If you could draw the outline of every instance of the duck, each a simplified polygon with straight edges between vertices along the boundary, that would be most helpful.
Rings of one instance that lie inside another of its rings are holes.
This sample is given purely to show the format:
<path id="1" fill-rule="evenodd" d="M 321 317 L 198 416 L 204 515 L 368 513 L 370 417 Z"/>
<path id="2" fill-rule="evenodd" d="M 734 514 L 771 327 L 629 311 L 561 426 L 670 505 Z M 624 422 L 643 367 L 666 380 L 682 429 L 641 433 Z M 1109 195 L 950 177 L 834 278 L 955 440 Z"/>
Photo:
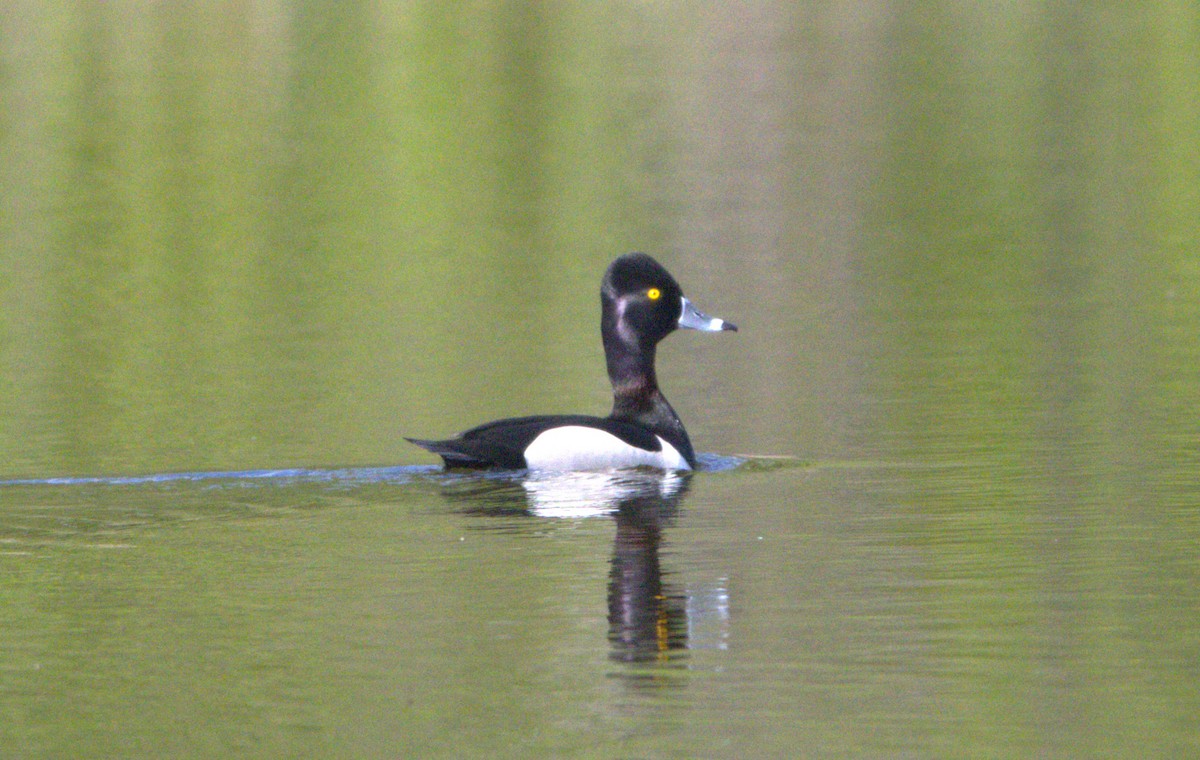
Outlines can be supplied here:
<path id="1" fill-rule="evenodd" d="M 601 283 L 601 335 L 613 397 L 612 411 L 605 417 L 576 414 L 540 415 L 509 418 L 486 423 L 444 440 L 405 438 L 410 442 L 441 457 L 447 469 L 499 469 L 550 472 L 586 471 L 648 466 L 662 470 L 694 470 L 697 466 L 697 458 L 685 427 L 659 387 L 654 369 L 658 342 L 679 328 L 708 332 L 738 331 L 734 323 L 702 313 L 685 297 L 677 281 L 657 260 L 642 252 L 621 255 L 608 266 Z"/>

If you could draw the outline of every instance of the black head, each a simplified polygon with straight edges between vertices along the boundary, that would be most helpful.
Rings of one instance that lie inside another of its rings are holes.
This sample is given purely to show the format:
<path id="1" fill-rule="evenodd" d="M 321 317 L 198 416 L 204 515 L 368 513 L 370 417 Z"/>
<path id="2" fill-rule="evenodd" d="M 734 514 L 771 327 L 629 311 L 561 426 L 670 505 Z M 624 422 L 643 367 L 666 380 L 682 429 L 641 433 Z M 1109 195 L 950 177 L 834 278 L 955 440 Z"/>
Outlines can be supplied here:
<path id="1" fill-rule="evenodd" d="M 627 345 L 652 346 L 676 328 L 682 311 L 682 292 L 677 282 L 659 263 L 649 256 L 641 253 L 632 253 L 616 259 L 609 267 L 604 278 L 601 291 L 606 338 L 615 338 Z"/>
<path id="2" fill-rule="evenodd" d="M 606 341 L 614 338 L 627 345 L 652 346 L 678 327 L 708 331 L 737 330 L 736 326 L 723 320 L 708 317 L 695 309 L 683 295 L 680 286 L 664 267 L 648 255 L 641 253 L 631 253 L 618 258 L 609 267 L 602 282 L 603 328 Z"/>

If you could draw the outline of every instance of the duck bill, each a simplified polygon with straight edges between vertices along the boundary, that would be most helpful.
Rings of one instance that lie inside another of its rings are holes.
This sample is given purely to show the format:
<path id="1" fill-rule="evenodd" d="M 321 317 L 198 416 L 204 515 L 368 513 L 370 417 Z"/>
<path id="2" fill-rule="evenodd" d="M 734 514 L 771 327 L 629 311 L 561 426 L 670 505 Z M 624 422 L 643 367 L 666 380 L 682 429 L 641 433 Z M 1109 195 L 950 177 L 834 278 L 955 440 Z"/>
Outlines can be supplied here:
<path id="1" fill-rule="evenodd" d="M 678 327 L 703 331 L 738 331 L 736 325 L 723 319 L 710 317 L 696 309 L 686 297 L 681 297 L 682 309 L 678 322 Z"/>

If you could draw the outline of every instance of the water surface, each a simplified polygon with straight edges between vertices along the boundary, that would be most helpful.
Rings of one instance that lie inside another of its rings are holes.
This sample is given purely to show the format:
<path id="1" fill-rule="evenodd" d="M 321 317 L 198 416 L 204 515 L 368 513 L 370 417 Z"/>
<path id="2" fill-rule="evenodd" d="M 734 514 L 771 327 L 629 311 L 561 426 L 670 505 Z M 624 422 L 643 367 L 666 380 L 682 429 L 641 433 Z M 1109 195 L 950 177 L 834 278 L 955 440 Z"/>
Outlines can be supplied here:
<path id="1" fill-rule="evenodd" d="M 1199 44 L 1194 6 L 943 8 L 774 3 L 703 10 L 672 4 L 446 6 L 420 2 L 297 9 L 279 5 L 19 5 L 0 14 L 0 665 L 0 744 L 26 757 L 397 756 L 432 757 L 1182 757 L 1200 750 L 1200 533 L 1196 398 L 1200 397 Z M 495 417 L 554 412 L 605 413 L 611 401 L 598 340 L 598 281 L 612 257 L 639 248 L 663 261 L 699 308 L 738 323 L 737 335 L 674 334 L 659 349 L 659 377 L 706 465 L 689 476 L 640 472 L 555 479 L 445 474 L 402 436 L 443 436 Z"/>

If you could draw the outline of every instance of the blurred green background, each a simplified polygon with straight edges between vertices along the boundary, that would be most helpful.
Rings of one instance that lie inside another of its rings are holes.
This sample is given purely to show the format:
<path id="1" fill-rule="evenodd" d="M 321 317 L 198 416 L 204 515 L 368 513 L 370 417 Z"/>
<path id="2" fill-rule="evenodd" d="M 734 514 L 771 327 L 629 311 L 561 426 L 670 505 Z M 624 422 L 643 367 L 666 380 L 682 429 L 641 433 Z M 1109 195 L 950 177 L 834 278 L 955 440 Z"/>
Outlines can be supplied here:
<path id="1" fill-rule="evenodd" d="M 535 520 L 520 497 L 416 469 L 381 483 L 327 475 L 311 481 L 0 484 L 0 690 L 0 738 L 35 755 L 684 756 L 1188 756 L 1197 750 L 1200 499 L 1200 6 L 1194 3 L 273 3 L 6 2 L 0 10 L 0 480 L 297 467 L 433 464 L 401 436 L 443 436 L 495 417 L 544 412 L 606 413 L 611 400 L 598 337 L 598 282 L 610 259 L 634 249 L 657 256 L 701 309 L 739 324 L 739 334 L 671 336 L 659 352 L 659 378 L 701 453 L 797 457 L 802 466 L 699 473 L 663 540 L 662 581 L 687 623 L 688 657 L 634 672 L 610 661 L 604 593 L 615 554 L 610 520 Z"/>
<path id="2" fill-rule="evenodd" d="M 672 339 L 665 386 L 690 421 L 704 408 L 737 413 L 737 427 L 713 423 L 709 447 L 800 455 L 826 450 L 842 441 L 821 410 L 861 406 L 846 387 L 910 382 L 914 393 L 938 380 L 913 352 L 969 337 L 955 370 L 975 401 L 1004 403 L 1004 375 L 1060 371 L 1055 362 L 1103 364 L 1096 381 L 1171 409 L 1187 408 L 1170 355 L 1195 332 L 1200 152 L 1195 8 L 1184 2 L 1131 7 L 1021 3 L 1003 7 L 821 3 L 744 5 L 524 3 L 143 4 L 139 3 L 9 4 L 3 13 L 0 143 L 0 469 L 9 476 L 418 461 L 399 434 L 444 435 L 493 416 L 541 411 L 605 411 L 608 401 L 596 331 L 598 278 L 611 257 L 640 248 L 664 260 L 700 307 L 747 325 L 739 343 Z M 954 334 L 920 313 L 964 303 L 986 316 Z"/>

